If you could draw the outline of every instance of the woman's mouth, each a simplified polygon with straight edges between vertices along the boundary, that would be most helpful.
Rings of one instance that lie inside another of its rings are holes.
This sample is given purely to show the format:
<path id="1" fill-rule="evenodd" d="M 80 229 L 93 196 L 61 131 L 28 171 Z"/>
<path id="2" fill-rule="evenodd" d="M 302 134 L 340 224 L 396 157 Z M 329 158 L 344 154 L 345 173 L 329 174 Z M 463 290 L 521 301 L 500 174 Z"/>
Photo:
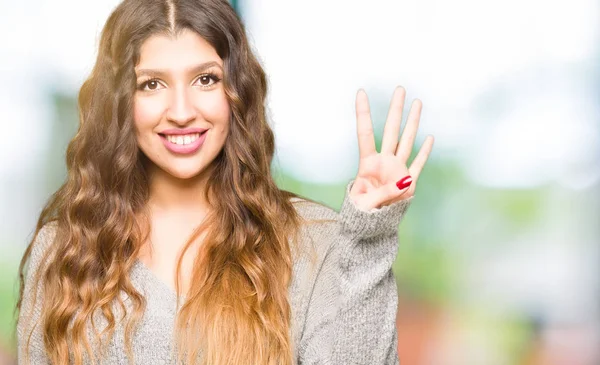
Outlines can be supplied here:
<path id="1" fill-rule="evenodd" d="M 178 154 L 191 154 L 197 151 L 203 144 L 206 137 L 206 131 L 200 133 L 178 134 L 159 134 L 160 138 L 167 149 L 172 152 Z"/>
<path id="2" fill-rule="evenodd" d="M 181 145 L 187 145 L 191 143 L 192 143 L 199 138 L 201 133 L 191 133 L 193 134 L 183 135 L 165 135 L 165 138 L 170 142 L 174 144 Z"/>

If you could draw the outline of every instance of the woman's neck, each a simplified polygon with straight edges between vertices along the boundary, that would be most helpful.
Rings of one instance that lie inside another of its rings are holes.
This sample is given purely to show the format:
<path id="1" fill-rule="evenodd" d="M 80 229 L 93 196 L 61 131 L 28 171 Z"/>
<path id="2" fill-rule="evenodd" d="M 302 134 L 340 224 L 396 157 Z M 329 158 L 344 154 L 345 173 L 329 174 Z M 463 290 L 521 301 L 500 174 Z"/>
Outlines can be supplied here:
<path id="1" fill-rule="evenodd" d="M 195 177 L 188 179 L 180 179 L 173 176 L 158 167 L 154 166 L 149 169 L 149 197 L 148 206 L 151 211 L 174 212 L 188 212 L 193 215 L 200 214 L 205 215 L 209 208 L 209 205 L 205 198 L 205 194 L 207 187 L 207 174 L 201 174 Z"/>

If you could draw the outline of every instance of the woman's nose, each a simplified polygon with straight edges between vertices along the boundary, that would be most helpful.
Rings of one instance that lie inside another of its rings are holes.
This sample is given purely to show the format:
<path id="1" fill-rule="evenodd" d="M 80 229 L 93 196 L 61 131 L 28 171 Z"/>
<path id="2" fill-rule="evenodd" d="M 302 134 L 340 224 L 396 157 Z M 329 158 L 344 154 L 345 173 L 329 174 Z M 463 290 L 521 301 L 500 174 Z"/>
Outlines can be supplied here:
<path id="1" fill-rule="evenodd" d="M 184 88 L 173 89 L 166 118 L 175 123 L 183 125 L 188 123 L 196 118 L 196 109 L 193 102 L 191 93 L 194 91 Z"/>

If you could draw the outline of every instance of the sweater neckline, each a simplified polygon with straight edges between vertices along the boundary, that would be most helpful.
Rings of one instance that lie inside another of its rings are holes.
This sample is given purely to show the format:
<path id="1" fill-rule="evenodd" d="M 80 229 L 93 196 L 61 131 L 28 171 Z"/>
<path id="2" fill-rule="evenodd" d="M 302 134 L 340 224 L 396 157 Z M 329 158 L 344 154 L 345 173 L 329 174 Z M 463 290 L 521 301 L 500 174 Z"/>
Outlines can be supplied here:
<path id="1" fill-rule="evenodd" d="M 170 299 L 175 300 L 177 299 L 177 295 L 174 289 L 172 288 L 166 283 L 161 279 L 138 258 L 137 258 L 133 265 L 134 270 L 137 270 L 140 274 L 144 282 L 157 289 L 161 292 L 167 295 Z M 183 300 L 185 300 L 185 296 L 181 295 L 183 296 L 178 296 Z"/>

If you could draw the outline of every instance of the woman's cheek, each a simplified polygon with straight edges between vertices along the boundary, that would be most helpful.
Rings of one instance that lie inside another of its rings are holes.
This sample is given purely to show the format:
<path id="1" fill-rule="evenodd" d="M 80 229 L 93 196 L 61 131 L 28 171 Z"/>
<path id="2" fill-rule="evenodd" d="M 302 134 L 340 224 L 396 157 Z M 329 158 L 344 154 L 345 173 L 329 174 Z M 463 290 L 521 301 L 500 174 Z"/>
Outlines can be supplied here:
<path id="1" fill-rule="evenodd" d="M 134 108 L 134 119 L 136 126 L 141 133 L 144 128 L 151 128 L 159 122 L 161 113 L 161 103 L 157 100 L 153 100 L 150 98 L 142 98 L 135 101 Z"/>
<path id="2" fill-rule="evenodd" d="M 206 98 L 200 101 L 199 105 L 202 110 L 202 114 L 209 120 L 214 124 L 217 124 L 223 127 L 223 125 L 229 123 L 230 113 L 230 108 L 228 100 L 223 89 L 220 93 L 210 94 L 210 98 Z"/>
<path id="3" fill-rule="evenodd" d="M 230 113 L 230 107 L 229 102 L 224 93 L 220 101 L 220 105 L 221 115 L 224 119 L 229 119 Z"/>

